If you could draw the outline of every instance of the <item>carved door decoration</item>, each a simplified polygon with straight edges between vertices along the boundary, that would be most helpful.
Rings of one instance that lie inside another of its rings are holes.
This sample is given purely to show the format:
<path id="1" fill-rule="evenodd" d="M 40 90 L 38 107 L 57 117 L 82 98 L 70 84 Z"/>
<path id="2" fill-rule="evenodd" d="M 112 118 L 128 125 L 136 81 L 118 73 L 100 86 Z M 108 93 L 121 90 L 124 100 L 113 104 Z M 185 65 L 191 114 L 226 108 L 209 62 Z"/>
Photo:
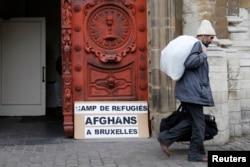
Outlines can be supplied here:
<path id="1" fill-rule="evenodd" d="M 147 59 L 147 19 L 146 0 L 61 0 L 62 22 L 62 39 L 63 71 L 63 101 L 64 129 L 66 136 L 73 136 L 73 113 L 74 115 L 73 107 L 74 101 L 148 101 L 148 82 Z"/>

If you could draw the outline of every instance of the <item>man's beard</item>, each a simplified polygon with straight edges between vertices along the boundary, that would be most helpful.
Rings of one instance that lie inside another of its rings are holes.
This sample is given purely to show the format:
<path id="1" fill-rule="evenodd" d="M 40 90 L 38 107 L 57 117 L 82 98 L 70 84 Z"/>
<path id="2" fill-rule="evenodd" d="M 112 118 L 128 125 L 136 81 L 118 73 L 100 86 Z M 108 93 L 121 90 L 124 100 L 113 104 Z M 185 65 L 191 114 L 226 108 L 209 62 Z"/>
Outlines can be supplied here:
<path id="1" fill-rule="evenodd" d="M 209 41 L 202 41 L 203 45 L 208 48 L 208 47 L 210 43 Z"/>

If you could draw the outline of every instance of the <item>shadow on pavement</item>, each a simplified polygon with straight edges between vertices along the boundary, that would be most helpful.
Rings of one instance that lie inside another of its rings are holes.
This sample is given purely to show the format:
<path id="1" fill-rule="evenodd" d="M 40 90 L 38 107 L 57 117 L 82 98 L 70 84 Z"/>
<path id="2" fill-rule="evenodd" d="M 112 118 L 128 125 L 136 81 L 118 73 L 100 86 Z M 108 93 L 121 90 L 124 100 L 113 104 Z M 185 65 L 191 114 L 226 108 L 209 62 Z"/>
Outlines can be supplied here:
<path id="1" fill-rule="evenodd" d="M 61 113 L 59 112 L 53 112 L 49 109 L 49 115 L 47 111 L 45 116 L 10 116 L 12 117 L 6 116 L 1 116 L 0 119 L 0 146 L 11 145 L 22 145 L 26 144 L 30 145 L 37 144 L 52 144 L 61 142 L 61 140 L 65 138 L 63 130 L 63 118 Z"/>

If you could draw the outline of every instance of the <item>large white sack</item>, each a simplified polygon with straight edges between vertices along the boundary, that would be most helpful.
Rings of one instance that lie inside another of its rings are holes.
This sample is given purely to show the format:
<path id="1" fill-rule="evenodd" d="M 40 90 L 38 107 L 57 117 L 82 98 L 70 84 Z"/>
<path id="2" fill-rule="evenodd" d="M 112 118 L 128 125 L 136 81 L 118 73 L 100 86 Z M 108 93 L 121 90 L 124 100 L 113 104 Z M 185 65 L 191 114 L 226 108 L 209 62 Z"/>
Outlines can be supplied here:
<path id="1" fill-rule="evenodd" d="M 192 36 L 185 35 L 181 35 L 168 43 L 168 45 L 161 51 L 160 66 L 161 71 L 162 71 L 174 80 L 176 81 L 176 80 L 180 79 L 183 74 L 185 69 L 184 64 L 184 63 L 186 59 L 190 53 L 196 41 L 197 43 L 198 39 Z"/>

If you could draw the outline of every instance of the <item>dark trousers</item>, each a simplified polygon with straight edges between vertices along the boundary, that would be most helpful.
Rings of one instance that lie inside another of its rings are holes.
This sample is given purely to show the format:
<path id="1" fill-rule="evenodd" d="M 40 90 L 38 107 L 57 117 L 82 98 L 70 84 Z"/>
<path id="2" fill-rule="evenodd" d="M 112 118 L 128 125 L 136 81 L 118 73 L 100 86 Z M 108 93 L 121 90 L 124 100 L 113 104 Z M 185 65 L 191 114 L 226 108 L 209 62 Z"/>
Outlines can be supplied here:
<path id="1" fill-rule="evenodd" d="M 159 134 L 159 139 L 165 144 L 169 147 L 172 144 L 182 138 L 183 135 L 186 134 L 192 127 L 192 133 L 188 155 L 188 160 L 193 161 L 198 161 L 203 159 L 205 155 L 204 143 L 205 129 L 205 120 L 203 110 L 203 106 L 196 104 L 190 103 L 186 103 L 182 102 L 182 105 L 185 110 L 189 111 L 189 115 L 188 119 L 182 121 L 174 127 L 169 130 L 164 131 Z"/>

